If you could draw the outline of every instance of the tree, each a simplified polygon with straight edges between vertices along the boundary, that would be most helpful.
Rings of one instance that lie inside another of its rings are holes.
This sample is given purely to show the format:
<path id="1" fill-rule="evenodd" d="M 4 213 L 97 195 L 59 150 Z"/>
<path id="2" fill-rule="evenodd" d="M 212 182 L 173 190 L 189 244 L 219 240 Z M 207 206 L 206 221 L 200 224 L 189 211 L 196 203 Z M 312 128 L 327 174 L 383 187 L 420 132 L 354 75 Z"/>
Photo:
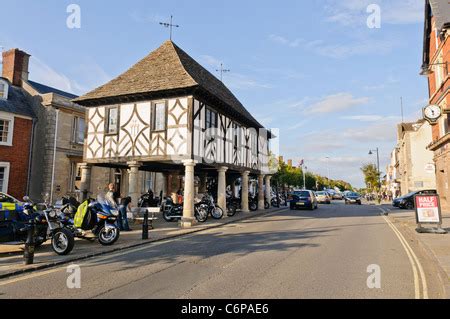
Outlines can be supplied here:
<path id="1" fill-rule="evenodd" d="M 380 174 L 375 164 L 365 164 L 361 169 L 365 177 L 365 182 L 368 189 L 373 191 L 374 190 L 379 190 L 379 182 Z"/>

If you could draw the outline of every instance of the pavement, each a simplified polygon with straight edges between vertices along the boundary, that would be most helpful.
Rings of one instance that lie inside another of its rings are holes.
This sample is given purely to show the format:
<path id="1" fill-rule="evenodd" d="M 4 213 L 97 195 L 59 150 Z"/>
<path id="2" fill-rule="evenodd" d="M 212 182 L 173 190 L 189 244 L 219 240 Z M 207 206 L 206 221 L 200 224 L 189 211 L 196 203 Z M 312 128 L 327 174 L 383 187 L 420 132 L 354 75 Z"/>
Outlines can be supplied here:
<path id="1" fill-rule="evenodd" d="M 414 211 L 407 211 L 394 208 L 389 205 L 383 205 L 383 207 L 389 214 L 389 218 L 394 222 L 400 225 L 403 232 L 405 232 L 413 241 L 417 242 L 419 248 L 429 255 L 439 266 L 437 273 L 441 280 L 445 288 L 446 299 L 450 299 L 450 221 L 450 213 L 443 212 L 443 223 L 442 227 L 449 232 L 449 234 L 439 235 L 441 234 L 434 234 L 418 233 L 416 230 L 417 227 L 415 213 Z M 425 224 L 424 227 L 428 227 Z"/>
<path id="2" fill-rule="evenodd" d="M 444 298 L 442 285 L 435 274 L 435 264 L 408 239 L 406 244 L 380 213 L 380 207 L 371 205 L 349 206 L 334 201 L 332 205 L 324 205 L 315 211 L 292 211 L 285 209 L 257 215 L 251 214 L 252 218 L 238 221 L 175 238 L 149 244 L 87 259 L 77 261 L 80 271 L 81 287 L 74 289 L 67 288 L 69 276 L 66 265 L 0 280 L 0 298 L 10 299 L 31 298 L 107 299 L 111 298 L 132 299 L 174 298 L 185 299 L 282 299 L 334 299 L 338 298 L 367 299 L 385 299 Z M 418 280 L 407 249 L 409 241 L 423 276 Z M 374 288 L 367 284 L 374 270 L 380 280 L 380 288 Z"/>
<path id="3" fill-rule="evenodd" d="M 149 239 L 144 241 L 142 238 L 142 224 L 131 224 L 132 232 L 121 232 L 119 240 L 115 245 L 107 247 L 100 245 L 97 240 L 90 241 L 82 239 L 76 239 L 75 247 L 71 254 L 67 256 L 59 256 L 54 253 L 50 245 L 50 241 L 35 250 L 34 264 L 26 266 L 23 261 L 23 253 L 24 245 L 18 245 L 12 246 L 4 245 L 0 245 L 0 279 L 24 273 L 48 268 L 114 252 L 181 236 L 220 226 L 278 210 L 274 208 L 269 210 L 245 213 L 239 212 L 233 217 L 226 217 L 221 220 L 216 220 L 209 218 L 207 222 L 203 224 L 198 224 L 190 229 L 180 229 L 177 222 L 170 223 L 166 222 L 159 213 L 157 216 L 158 220 L 153 222 L 154 229 L 149 231 Z"/>

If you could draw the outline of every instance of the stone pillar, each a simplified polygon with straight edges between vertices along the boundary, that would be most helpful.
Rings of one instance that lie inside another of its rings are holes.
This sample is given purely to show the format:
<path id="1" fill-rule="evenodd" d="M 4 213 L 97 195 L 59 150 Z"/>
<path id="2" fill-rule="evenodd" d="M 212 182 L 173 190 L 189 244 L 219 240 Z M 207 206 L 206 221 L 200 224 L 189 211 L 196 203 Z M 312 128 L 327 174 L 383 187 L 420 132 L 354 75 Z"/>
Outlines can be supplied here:
<path id="1" fill-rule="evenodd" d="M 130 162 L 128 163 L 127 163 L 130 169 L 129 176 L 129 181 L 128 185 L 129 189 L 129 196 L 131 197 L 132 201 L 131 206 L 133 207 L 137 207 L 140 196 L 139 187 L 139 168 L 141 167 L 141 163 L 137 162 Z"/>
<path id="2" fill-rule="evenodd" d="M 264 210 L 265 208 L 264 188 L 264 178 L 265 176 L 261 174 L 262 175 L 258 175 L 258 210 Z"/>
<path id="3" fill-rule="evenodd" d="M 272 197 L 271 192 L 271 182 L 272 176 L 266 176 L 265 179 L 265 195 L 266 199 L 270 204 L 271 202 Z"/>
<path id="4" fill-rule="evenodd" d="M 249 190 L 249 171 L 246 171 L 242 173 L 242 183 L 241 188 L 242 186 L 241 198 L 241 202 L 242 212 L 249 212 L 249 200 L 248 196 Z"/>
<path id="5" fill-rule="evenodd" d="M 92 166 L 84 163 L 81 167 L 81 184 L 80 189 L 82 193 L 82 197 L 81 199 L 82 201 L 86 200 L 89 196 L 91 184 Z"/>
<path id="6" fill-rule="evenodd" d="M 196 165 L 194 160 L 184 160 L 183 163 L 185 167 L 185 182 L 183 212 L 183 217 L 180 223 L 180 228 L 189 228 L 195 225 L 196 219 L 195 221 L 194 199 L 195 185 L 194 181 L 195 175 L 195 165 Z"/>
<path id="7" fill-rule="evenodd" d="M 228 169 L 228 167 L 222 167 L 218 169 L 218 190 L 217 195 L 218 193 L 217 204 L 220 208 L 221 207 L 224 212 L 224 217 L 226 214 L 227 209 L 226 206 L 226 172 Z"/>

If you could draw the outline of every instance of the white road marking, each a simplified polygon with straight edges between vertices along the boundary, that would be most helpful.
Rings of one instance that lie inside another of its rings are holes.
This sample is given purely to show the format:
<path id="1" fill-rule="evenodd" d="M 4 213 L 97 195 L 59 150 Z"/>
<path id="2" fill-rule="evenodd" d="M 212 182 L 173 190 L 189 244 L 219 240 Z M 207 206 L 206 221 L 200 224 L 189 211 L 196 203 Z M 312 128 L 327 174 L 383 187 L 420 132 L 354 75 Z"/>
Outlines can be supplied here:
<path id="1" fill-rule="evenodd" d="M 420 289 L 419 278 L 418 273 L 420 273 L 420 277 L 422 285 L 423 291 L 423 299 L 429 299 L 428 293 L 428 289 L 426 277 L 422 266 L 419 260 L 413 250 L 404 237 L 395 225 L 390 221 L 388 217 L 382 216 L 387 223 L 396 235 L 404 248 L 407 254 L 413 269 L 414 276 L 415 290 L 415 298 L 420 300 Z M 386 213 L 385 209 L 379 208 L 384 213 Z"/>

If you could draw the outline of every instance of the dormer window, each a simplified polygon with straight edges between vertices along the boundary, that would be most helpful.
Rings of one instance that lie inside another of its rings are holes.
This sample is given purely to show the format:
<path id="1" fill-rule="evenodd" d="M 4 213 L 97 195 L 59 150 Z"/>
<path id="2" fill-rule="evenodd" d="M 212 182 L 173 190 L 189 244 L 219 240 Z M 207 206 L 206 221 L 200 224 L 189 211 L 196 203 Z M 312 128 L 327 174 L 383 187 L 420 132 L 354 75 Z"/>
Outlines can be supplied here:
<path id="1" fill-rule="evenodd" d="M 8 84 L 5 80 L 1 80 L 0 78 L 0 99 L 5 99 L 5 101 L 8 97 L 8 88 L 9 88 Z"/>

